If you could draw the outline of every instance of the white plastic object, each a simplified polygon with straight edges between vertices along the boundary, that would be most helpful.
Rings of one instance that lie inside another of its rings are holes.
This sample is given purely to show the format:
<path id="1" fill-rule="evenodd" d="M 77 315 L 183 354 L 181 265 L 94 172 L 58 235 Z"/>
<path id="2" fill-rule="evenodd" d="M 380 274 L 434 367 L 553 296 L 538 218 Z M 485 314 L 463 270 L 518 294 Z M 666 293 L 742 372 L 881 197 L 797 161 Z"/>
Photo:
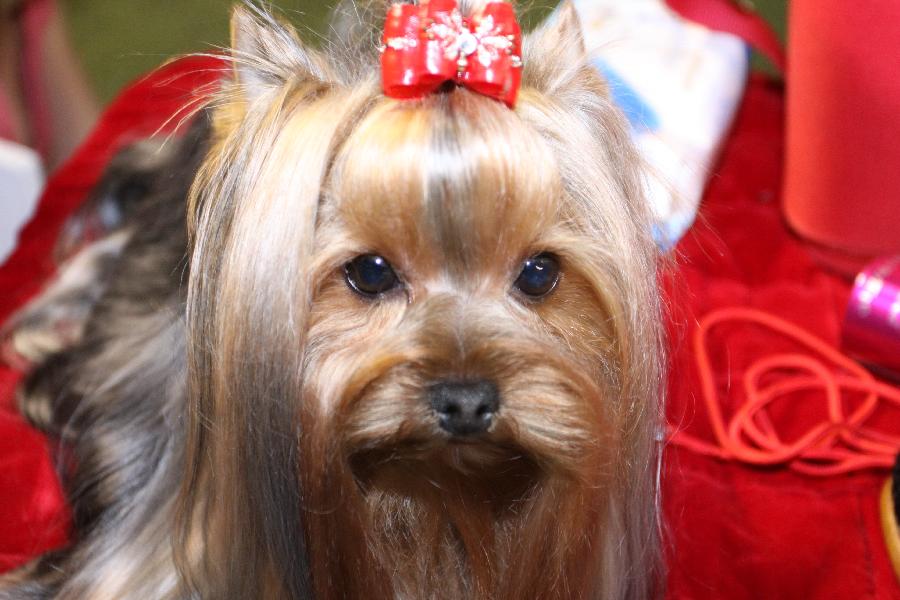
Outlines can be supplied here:
<path id="1" fill-rule="evenodd" d="M 630 121 L 634 139 L 647 164 L 646 191 L 655 216 L 655 237 L 661 248 L 669 249 L 681 238 L 694 221 L 709 176 L 722 141 L 728 132 L 745 89 L 749 70 L 749 49 L 743 41 L 733 35 L 715 32 L 680 17 L 661 0 L 573 0 L 585 32 L 585 40 L 594 64 L 607 79 L 614 99 Z"/>

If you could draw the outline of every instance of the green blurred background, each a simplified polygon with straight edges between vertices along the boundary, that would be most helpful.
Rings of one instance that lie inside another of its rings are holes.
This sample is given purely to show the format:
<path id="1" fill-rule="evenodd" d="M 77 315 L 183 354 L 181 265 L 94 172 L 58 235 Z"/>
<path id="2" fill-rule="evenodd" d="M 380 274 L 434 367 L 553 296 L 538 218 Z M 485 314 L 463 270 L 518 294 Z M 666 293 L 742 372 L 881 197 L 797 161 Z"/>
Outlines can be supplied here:
<path id="1" fill-rule="evenodd" d="M 101 101 L 107 102 L 129 81 L 157 66 L 171 56 L 192 52 L 207 51 L 228 44 L 228 10 L 235 0 L 61 0 L 76 47 L 80 53 L 89 77 Z M 333 0 L 278 0 L 273 3 L 302 29 L 320 32 L 324 29 Z M 751 0 L 756 10 L 770 21 L 783 36 L 785 29 L 786 0 Z M 553 0 L 534 1 L 536 15 L 548 11 L 557 3 Z M 316 36 L 307 31 L 306 39 L 314 40 Z"/>

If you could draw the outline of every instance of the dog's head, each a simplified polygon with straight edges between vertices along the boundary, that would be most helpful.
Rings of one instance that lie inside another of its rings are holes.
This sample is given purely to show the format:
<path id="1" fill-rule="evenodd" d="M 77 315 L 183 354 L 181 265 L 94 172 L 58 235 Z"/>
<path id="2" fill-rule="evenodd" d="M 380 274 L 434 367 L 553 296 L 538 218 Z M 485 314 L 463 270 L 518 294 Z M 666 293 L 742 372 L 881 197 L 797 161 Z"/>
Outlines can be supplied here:
<path id="1" fill-rule="evenodd" d="M 524 527 L 543 528 L 543 548 L 580 530 L 570 549 L 651 544 L 648 521 L 640 523 L 639 539 L 628 540 L 629 514 L 652 510 L 659 381 L 659 337 L 653 249 L 634 150 L 604 85 L 587 63 L 574 10 L 567 5 L 555 20 L 525 39 L 523 89 L 515 109 L 456 86 L 418 100 L 399 101 L 382 96 L 377 74 L 304 49 L 293 32 L 262 15 L 239 9 L 234 20 L 236 83 L 223 93 L 216 121 L 218 140 L 194 188 L 192 263 L 188 315 L 195 414 L 195 468 L 201 473 L 205 459 L 218 481 L 240 481 L 233 502 L 249 513 L 282 510 L 285 499 L 298 500 L 312 552 L 313 578 L 340 552 L 350 578 L 378 587 L 378 575 L 362 576 L 347 539 L 358 536 L 359 562 L 371 553 L 396 555 L 384 571 L 420 561 L 410 537 L 425 537 L 446 554 L 467 554 L 472 588 L 495 597 L 518 597 L 508 582 L 515 571 L 515 535 Z M 594 552 L 582 565 L 596 573 L 565 584 L 572 589 L 596 589 L 596 578 L 633 556 L 600 557 Z M 548 560 L 547 589 L 566 574 L 562 552 Z M 435 571 L 407 584 L 413 597 L 442 577 Z M 504 557 L 473 559 L 479 545 Z M 471 584 L 445 583 L 452 597 Z M 615 540 L 596 540 L 600 526 Z"/>

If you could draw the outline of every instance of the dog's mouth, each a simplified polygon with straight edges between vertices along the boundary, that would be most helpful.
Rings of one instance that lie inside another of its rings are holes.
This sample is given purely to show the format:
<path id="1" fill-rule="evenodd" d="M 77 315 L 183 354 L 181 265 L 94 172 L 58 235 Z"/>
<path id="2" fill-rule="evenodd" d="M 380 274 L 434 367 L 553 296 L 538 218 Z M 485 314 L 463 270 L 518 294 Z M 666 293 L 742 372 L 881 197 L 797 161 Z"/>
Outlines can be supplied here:
<path id="1" fill-rule="evenodd" d="M 450 500 L 488 504 L 496 511 L 510 510 L 528 498 L 544 474 L 536 459 L 517 447 L 490 443 L 479 437 L 456 437 L 438 442 L 407 442 L 389 447 L 362 450 L 350 454 L 348 462 L 362 495 L 383 494 L 414 499 L 432 497 Z"/>

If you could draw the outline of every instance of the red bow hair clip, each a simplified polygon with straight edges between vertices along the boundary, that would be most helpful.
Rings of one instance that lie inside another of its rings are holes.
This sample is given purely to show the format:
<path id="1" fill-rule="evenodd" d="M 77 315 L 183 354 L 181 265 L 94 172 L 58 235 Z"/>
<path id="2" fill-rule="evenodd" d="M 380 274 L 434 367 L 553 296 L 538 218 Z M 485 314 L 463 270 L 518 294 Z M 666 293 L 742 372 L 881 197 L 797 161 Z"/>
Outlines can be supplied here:
<path id="1" fill-rule="evenodd" d="M 461 15 L 456 0 L 422 0 L 419 5 L 393 4 L 389 10 L 384 31 L 382 63 L 383 92 L 389 97 L 400 99 L 421 98 L 434 92 L 448 80 L 479 93 L 502 101 L 511 108 L 515 105 L 521 79 L 521 31 L 511 4 L 504 1 L 490 1 L 477 13 L 467 18 Z"/>

